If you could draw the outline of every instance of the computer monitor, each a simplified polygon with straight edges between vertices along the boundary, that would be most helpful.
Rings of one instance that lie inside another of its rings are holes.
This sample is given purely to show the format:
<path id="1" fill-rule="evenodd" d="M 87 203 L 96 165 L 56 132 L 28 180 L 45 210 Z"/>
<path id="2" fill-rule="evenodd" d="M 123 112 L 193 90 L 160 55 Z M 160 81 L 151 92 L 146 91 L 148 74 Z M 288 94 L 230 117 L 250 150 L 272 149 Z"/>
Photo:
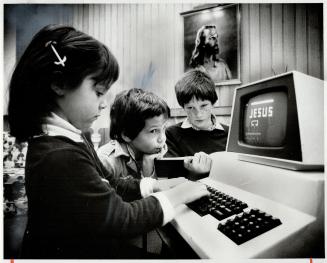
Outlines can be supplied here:
<path id="1" fill-rule="evenodd" d="M 227 144 L 227 151 L 240 153 L 239 159 L 252 162 L 296 170 L 324 170 L 324 143 L 323 139 L 324 107 L 323 103 L 324 99 L 323 81 L 308 75 L 295 71 L 291 71 L 286 73 L 251 83 L 235 89 L 231 120 L 231 124 Z"/>

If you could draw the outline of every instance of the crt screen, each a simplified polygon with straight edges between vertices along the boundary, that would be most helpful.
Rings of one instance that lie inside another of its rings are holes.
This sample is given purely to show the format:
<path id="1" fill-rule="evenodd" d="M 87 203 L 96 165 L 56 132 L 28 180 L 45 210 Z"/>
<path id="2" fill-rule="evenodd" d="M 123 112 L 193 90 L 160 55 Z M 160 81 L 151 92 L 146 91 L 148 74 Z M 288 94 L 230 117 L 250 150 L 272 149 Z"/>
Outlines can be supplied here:
<path id="1" fill-rule="evenodd" d="M 282 91 L 274 91 L 252 97 L 246 101 L 244 110 L 243 133 L 243 142 L 251 146 L 272 147 L 279 147 L 283 145 L 285 141 L 287 114 L 287 93 Z"/>

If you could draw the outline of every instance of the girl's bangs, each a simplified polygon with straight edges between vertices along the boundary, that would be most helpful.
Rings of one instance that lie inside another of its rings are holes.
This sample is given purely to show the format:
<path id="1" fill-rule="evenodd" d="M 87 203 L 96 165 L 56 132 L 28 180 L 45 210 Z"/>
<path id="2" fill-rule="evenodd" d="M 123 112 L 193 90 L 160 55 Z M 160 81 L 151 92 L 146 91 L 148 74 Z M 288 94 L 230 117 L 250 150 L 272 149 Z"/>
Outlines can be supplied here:
<path id="1" fill-rule="evenodd" d="M 102 83 L 105 87 L 109 88 L 110 85 L 118 79 L 119 73 L 119 67 L 118 63 L 116 59 L 110 52 L 107 48 L 104 48 L 103 53 L 102 51 L 98 63 L 98 71 L 94 74 L 94 78 L 97 83 Z"/>

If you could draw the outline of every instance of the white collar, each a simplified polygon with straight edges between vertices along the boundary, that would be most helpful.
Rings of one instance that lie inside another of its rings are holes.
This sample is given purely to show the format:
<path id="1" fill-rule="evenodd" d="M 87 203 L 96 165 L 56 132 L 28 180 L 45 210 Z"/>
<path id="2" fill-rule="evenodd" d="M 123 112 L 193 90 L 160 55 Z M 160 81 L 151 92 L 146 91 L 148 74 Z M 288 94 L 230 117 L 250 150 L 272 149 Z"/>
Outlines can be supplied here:
<path id="1" fill-rule="evenodd" d="M 221 124 L 217 121 L 217 119 L 215 115 L 211 115 L 211 118 L 214 125 L 213 124 L 212 129 L 208 129 L 211 130 L 217 129 L 220 130 L 224 130 L 224 129 Z M 196 130 L 200 130 L 196 128 L 190 123 L 190 122 L 188 118 L 186 118 L 183 122 L 181 126 L 181 128 L 185 129 L 190 128 L 192 128 Z"/>
<path id="2" fill-rule="evenodd" d="M 56 114 L 52 112 L 49 114 L 51 115 L 44 118 L 44 122 L 42 125 L 42 129 L 44 133 L 50 136 L 64 136 L 76 142 L 84 142 L 84 141 L 82 137 L 82 132 L 74 127 L 74 126 L 67 121 L 60 117 Z"/>

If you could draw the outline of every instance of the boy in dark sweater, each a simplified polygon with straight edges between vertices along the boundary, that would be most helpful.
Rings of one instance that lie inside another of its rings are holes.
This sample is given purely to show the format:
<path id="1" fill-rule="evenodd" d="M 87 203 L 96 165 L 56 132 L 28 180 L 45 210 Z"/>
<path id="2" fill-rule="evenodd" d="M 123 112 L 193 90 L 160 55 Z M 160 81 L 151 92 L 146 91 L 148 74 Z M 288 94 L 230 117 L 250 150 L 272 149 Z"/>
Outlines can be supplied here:
<path id="1" fill-rule="evenodd" d="M 199 152 L 204 152 L 208 154 L 219 151 L 225 151 L 228 132 L 228 127 L 218 122 L 213 112 L 214 106 L 213 106 L 218 99 L 215 89 L 215 84 L 208 74 L 198 69 L 194 69 L 185 73 L 175 86 L 175 90 L 178 102 L 184 109 L 188 117 L 182 122 L 167 128 L 166 132 L 168 151 L 166 155 L 168 157 L 191 156 Z"/>

